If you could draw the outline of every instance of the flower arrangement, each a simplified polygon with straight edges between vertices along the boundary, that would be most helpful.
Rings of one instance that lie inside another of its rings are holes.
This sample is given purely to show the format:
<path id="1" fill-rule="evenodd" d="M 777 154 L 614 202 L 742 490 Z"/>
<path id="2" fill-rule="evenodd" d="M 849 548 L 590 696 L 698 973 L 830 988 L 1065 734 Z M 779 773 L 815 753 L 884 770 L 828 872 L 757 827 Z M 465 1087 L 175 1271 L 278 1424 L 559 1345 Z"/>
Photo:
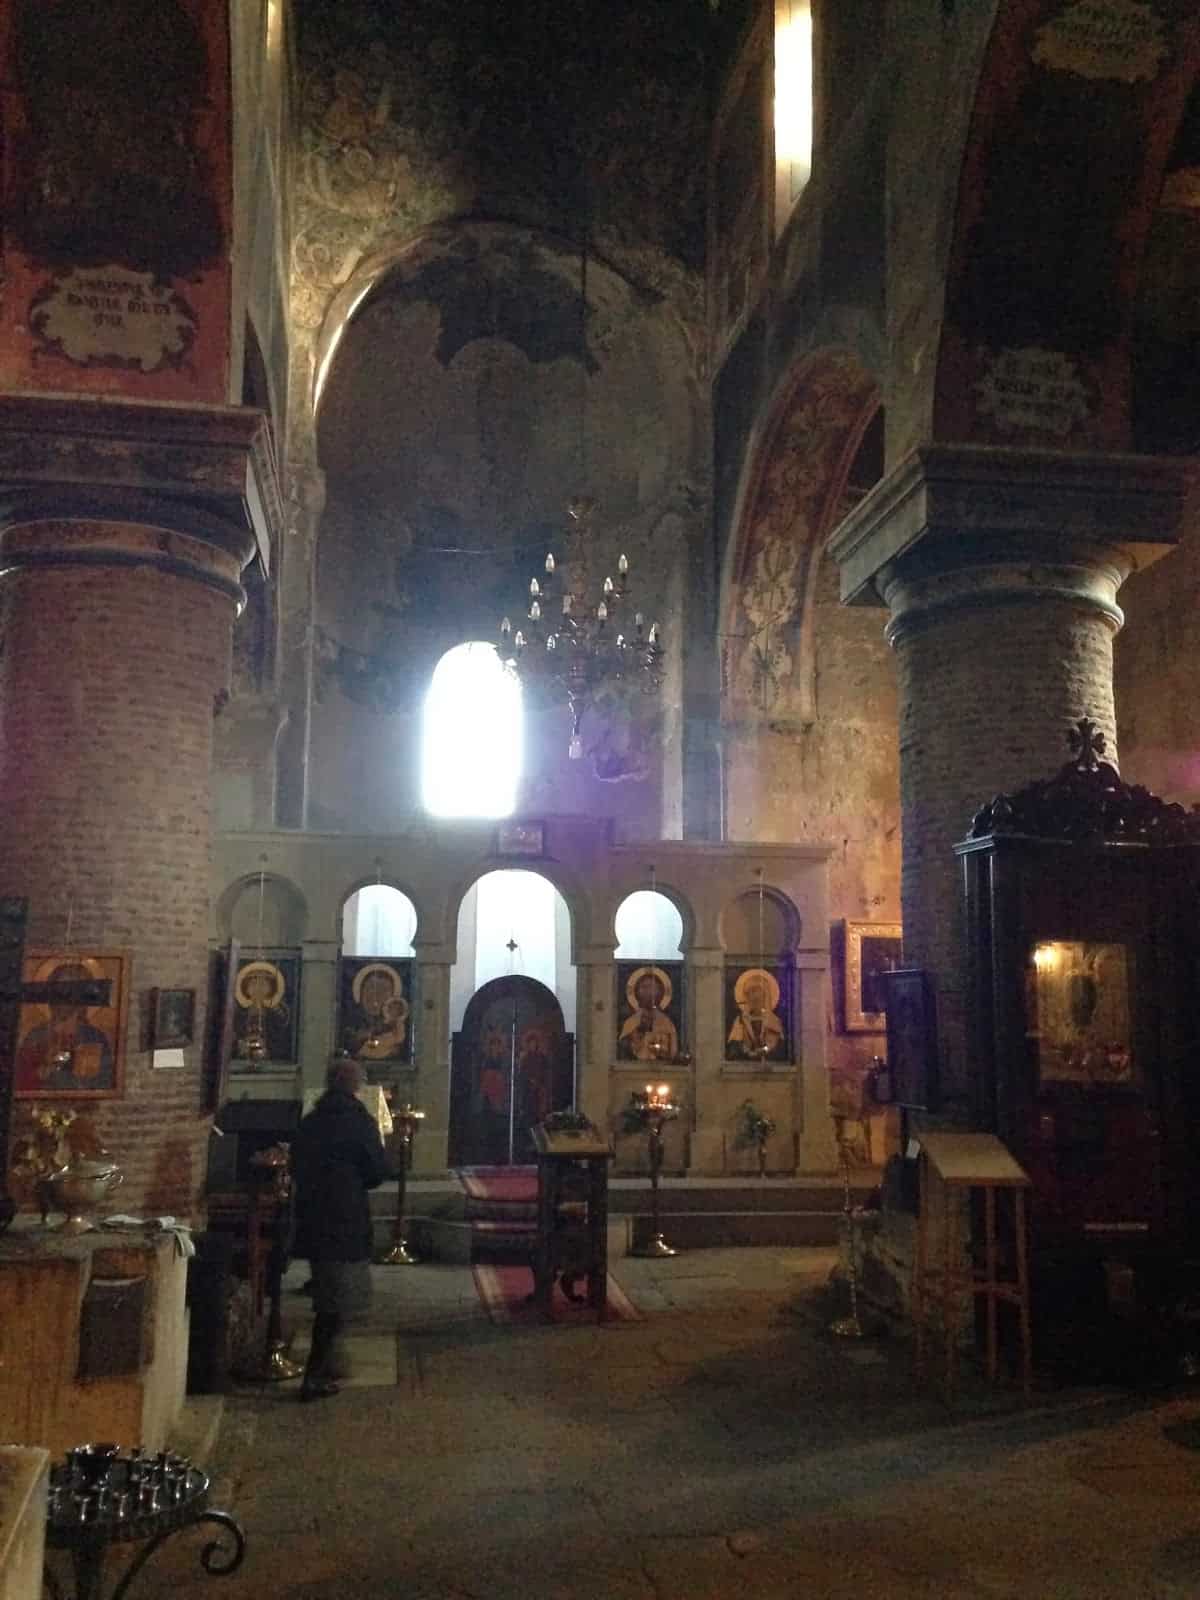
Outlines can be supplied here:
<path id="1" fill-rule="evenodd" d="M 30 1106 L 13 1146 L 10 1174 L 23 1192 L 23 1199 L 36 1201 L 45 1222 L 50 1209 L 49 1179 L 76 1158 L 103 1154 L 103 1149 L 91 1120 L 69 1107 L 48 1107 L 34 1104 Z"/>
<path id="2" fill-rule="evenodd" d="M 581 1112 L 567 1109 L 552 1112 L 543 1119 L 542 1126 L 549 1133 L 585 1133 L 594 1131 L 591 1121 Z"/>
<path id="3" fill-rule="evenodd" d="M 735 1143 L 742 1148 L 754 1146 L 757 1151 L 760 1177 L 765 1175 L 767 1142 L 776 1131 L 777 1124 L 774 1119 L 747 1099 L 738 1109 L 738 1130 Z"/>

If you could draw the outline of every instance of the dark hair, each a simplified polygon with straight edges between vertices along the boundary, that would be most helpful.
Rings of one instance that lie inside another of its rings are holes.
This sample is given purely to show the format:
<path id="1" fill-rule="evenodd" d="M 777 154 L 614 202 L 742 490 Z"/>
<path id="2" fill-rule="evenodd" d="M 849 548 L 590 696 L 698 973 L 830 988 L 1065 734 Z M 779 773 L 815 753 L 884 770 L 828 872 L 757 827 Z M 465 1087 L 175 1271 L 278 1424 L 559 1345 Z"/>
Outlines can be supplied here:
<path id="1" fill-rule="evenodd" d="M 363 1086 L 366 1080 L 364 1070 L 358 1061 L 352 1058 L 343 1058 L 332 1063 L 327 1070 L 326 1079 L 327 1090 L 336 1090 L 353 1095 Z"/>

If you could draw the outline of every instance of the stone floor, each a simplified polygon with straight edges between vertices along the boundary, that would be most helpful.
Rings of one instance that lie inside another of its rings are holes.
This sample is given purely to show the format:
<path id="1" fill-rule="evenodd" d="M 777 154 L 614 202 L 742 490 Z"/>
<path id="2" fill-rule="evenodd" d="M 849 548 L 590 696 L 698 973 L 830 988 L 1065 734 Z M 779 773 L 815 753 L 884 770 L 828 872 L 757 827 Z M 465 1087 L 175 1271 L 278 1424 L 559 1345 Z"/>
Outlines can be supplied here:
<path id="1" fill-rule="evenodd" d="M 445 1266 L 378 1269 L 372 1322 L 352 1341 L 357 1374 L 336 1399 L 301 1407 L 292 1384 L 228 1397 L 215 1466 L 216 1496 L 244 1522 L 249 1544 L 241 1571 L 220 1582 L 200 1572 L 198 1530 L 164 1547 L 138 1580 L 135 1595 L 310 1600 L 349 1596 L 442 1600 L 565 1597 L 601 1600 L 924 1597 L 1162 1597 L 1200 1596 L 1200 1395 L 1143 1398 L 1113 1391 L 1038 1393 L 1030 1406 L 970 1379 L 952 1407 L 913 1386 L 907 1348 L 899 1342 L 841 1343 L 826 1334 L 828 1251 L 697 1251 L 665 1262 L 618 1261 L 615 1274 L 645 1315 L 641 1321 L 600 1327 L 493 1327 L 478 1303 L 469 1269 Z M 292 1288 L 288 1312 L 303 1329 L 307 1304 Z"/>

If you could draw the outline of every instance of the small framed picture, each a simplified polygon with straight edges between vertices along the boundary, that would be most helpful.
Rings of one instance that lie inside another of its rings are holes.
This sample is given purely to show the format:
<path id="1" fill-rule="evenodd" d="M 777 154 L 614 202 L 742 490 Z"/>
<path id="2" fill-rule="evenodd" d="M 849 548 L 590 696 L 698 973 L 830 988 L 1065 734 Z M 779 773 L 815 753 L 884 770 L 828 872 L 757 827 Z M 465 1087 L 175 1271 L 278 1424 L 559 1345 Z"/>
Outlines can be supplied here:
<path id="1" fill-rule="evenodd" d="M 544 824 L 540 821 L 508 821 L 500 822 L 497 832 L 497 854 L 505 856 L 542 856 L 544 852 Z"/>
<path id="2" fill-rule="evenodd" d="M 193 1042 L 196 993 L 194 989 L 154 989 L 152 993 L 152 1032 L 151 1049 L 156 1050 L 181 1048 Z"/>
<path id="3" fill-rule="evenodd" d="M 884 1032 L 886 1027 L 886 992 L 883 975 L 900 966 L 902 954 L 901 924 L 848 921 L 845 926 L 844 973 L 844 1026 L 846 1032 Z"/>
<path id="4" fill-rule="evenodd" d="M 904 1108 L 931 1111 L 938 1110 L 938 1046 L 935 996 L 929 973 L 923 969 L 890 969 L 884 976 L 888 1068 L 891 1076 L 893 1101 Z"/>

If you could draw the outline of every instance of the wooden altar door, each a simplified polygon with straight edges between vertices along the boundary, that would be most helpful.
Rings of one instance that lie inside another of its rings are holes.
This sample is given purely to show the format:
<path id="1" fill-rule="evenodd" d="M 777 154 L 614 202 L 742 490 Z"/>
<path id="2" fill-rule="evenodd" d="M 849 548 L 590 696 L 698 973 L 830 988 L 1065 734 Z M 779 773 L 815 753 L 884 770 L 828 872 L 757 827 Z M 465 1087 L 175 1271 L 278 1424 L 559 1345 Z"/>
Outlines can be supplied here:
<path id="1" fill-rule="evenodd" d="M 529 1129 L 552 1111 L 571 1107 L 574 1102 L 574 1037 L 566 1031 L 561 1007 L 552 991 L 535 979 L 513 974 L 482 985 L 467 1005 L 462 1028 L 452 1039 L 449 1150 L 450 1165 L 505 1165 L 533 1161 L 534 1151 Z"/>

